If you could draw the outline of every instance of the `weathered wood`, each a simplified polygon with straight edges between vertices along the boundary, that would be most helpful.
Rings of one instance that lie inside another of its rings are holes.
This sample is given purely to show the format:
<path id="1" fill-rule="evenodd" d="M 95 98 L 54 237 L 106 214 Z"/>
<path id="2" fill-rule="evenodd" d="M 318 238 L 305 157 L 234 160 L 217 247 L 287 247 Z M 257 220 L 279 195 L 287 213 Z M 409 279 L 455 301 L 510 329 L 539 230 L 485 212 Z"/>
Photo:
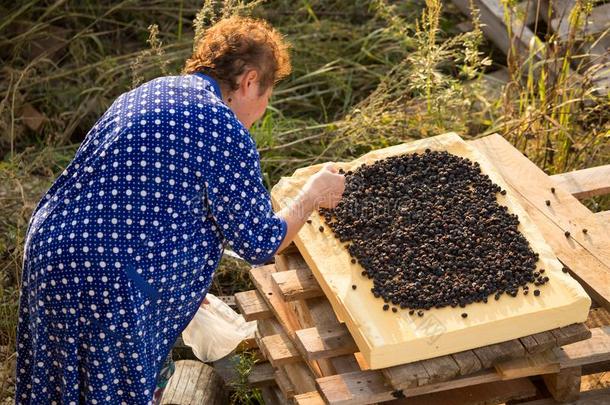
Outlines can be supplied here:
<path id="1" fill-rule="evenodd" d="M 451 355 L 446 355 L 431 359 L 422 360 L 421 362 L 428 374 L 428 383 L 434 383 L 440 381 L 446 381 L 457 376 L 460 372 L 460 368 Z"/>
<path id="2" fill-rule="evenodd" d="M 589 311 L 589 315 L 586 322 L 586 326 L 590 328 L 594 328 L 606 326 L 610 326 L 610 312 L 602 307 L 597 308 L 593 308 Z"/>
<path id="3" fill-rule="evenodd" d="M 570 405 L 608 405 L 608 398 L 610 398 L 610 388 L 604 388 L 581 392 L 579 399 L 573 402 L 570 402 Z M 557 401 L 552 398 L 543 398 L 521 403 L 519 405 L 557 405 Z"/>
<path id="4" fill-rule="evenodd" d="M 558 346 L 562 346 L 577 342 L 583 340 L 589 339 L 591 337 L 591 333 L 584 323 L 578 323 L 559 328 L 551 331 L 555 334 Z"/>
<path id="5" fill-rule="evenodd" d="M 292 243 L 284 252 L 275 256 L 275 266 L 278 272 L 281 272 L 290 270 L 307 269 L 307 265 L 302 256 L 299 252 L 296 246 Z"/>
<path id="6" fill-rule="evenodd" d="M 284 397 L 287 399 L 291 399 L 296 393 L 296 390 L 292 382 L 288 377 L 285 372 L 281 369 L 276 369 L 275 374 L 275 380 Z"/>
<path id="7" fill-rule="evenodd" d="M 289 309 L 286 304 L 282 299 L 277 288 L 271 279 L 271 274 L 277 271 L 274 265 L 268 265 L 266 266 L 256 267 L 251 269 L 249 274 L 259 293 L 273 313 L 275 317 L 289 337 L 293 338 L 295 330 L 300 329 L 300 326 L 296 317 Z"/>
<path id="8" fill-rule="evenodd" d="M 495 365 L 495 369 L 502 380 L 514 379 L 532 375 L 532 371 L 536 374 L 546 374 L 559 372 L 560 368 L 560 364 L 559 360 L 552 350 L 531 355 L 498 363 Z"/>
<path id="9" fill-rule="evenodd" d="M 545 331 L 531 335 L 536 341 L 538 344 L 539 352 L 545 351 L 553 348 L 557 346 L 557 343 L 554 335 L 549 331 Z"/>
<path id="10" fill-rule="evenodd" d="M 528 354 L 534 354 L 543 352 L 545 350 L 542 350 L 535 338 L 531 335 L 527 336 L 526 336 L 519 339 Z"/>
<path id="11" fill-rule="evenodd" d="M 466 376 L 457 377 L 444 382 L 428 383 L 425 379 L 428 374 L 421 362 L 406 365 L 393 367 L 376 371 L 368 371 L 360 373 L 346 373 L 315 380 L 319 387 L 325 387 L 335 400 L 352 401 L 354 395 L 358 395 L 361 384 L 366 384 L 362 392 L 368 392 L 369 398 L 378 401 L 389 399 L 393 392 L 401 389 L 404 396 L 410 398 L 431 393 L 501 381 L 503 376 L 492 367 Z M 610 359 L 610 331 L 600 328 L 591 330 L 593 338 L 564 346 L 563 350 L 555 347 L 554 352 L 560 364 L 560 368 L 568 368 L 588 364 L 602 364 Z M 510 359 L 507 366 L 498 363 L 497 367 L 515 375 L 528 376 L 539 375 L 542 370 L 549 370 L 552 364 L 556 364 L 556 359 L 550 359 L 549 364 L 540 361 L 529 364 L 523 364 L 517 369 Z M 392 387 L 383 384 L 384 379 L 390 382 Z M 412 367 L 410 375 L 407 366 Z M 423 382 L 417 387 L 417 381 Z"/>
<path id="12" fill-rule="evenodd" d="M 263 353 L 267 354 L 267 358 L 274 367 L 279 367 L 286 364 L 289 364 L 301 361 L 301 357 L 299 352 L 285 333 L 278 334 L 262 337 L 260 340 L 260 347 Z"/>
<path id="13" fill-rule="evenodd" d="M 235 294 L 235 301 L 240 313 L 244 316 L 244 320 L 249 321 L 270 318 L 272 313 L 268 305 L 258 291 L 254 290 L 239 292 Z"/>
<path id="14" fill-rule="evenodd" d="M 560 373 L 550 374 L 546 374 L 542 376 L 547 388 L 555 400 L 561 402 L 573 401 L 577 399 L 580 393 L 581 373 L 582 372 L 581 367 L 573 367 L 560 370 Z"/>
<path id="15" fill-rule="evenodd" d="M 397 366 L 391 367 L 380 370 L 381 372 L 394 388 L 399 390 L 408 389 L 422 385 L 426 385 L 429 383 L 430 377 L 426 369 L 420 361 Z"/>
<path id="16" fill-rule="evenodd" d="M 318 391 L 313 391 L 308 393 L 296 395 L 292 398 L 297 405 L 326 405 L 322 397 Z"/>
<path id="17" fill-rule="evenodd" d="M 345 329 L 345 325 L 339 323 L 329 302 L 325 297 L 319 297 L 310 299 L 305 301 L 305 305 L 300 308 L 307 311 L 302 324 L 305 328 L 316 326 L 322 328 L 334 329 L 339 328 Z M 351 354 L 337 356 L 329 359 L 318 359 L 316 362 L 320 368 L 323 376 L 332 375 L 334 374 L 361 370 L 353 354 Z"/>
<path id="18" fill-rule="evenodd" d="M 511 15 L 511 27 L 512 38 L 509 37 L 508 30 L 506 26 L 505 9 L 501 2 L 493 0 L 474 0 L 474 5 L 479 11 L 481 20 L 483 23 L 481 29 L 485 35 L 501 49 L 505 54 L 509 54 L 513 46 L 519 52 L 524 52 L 525 56 L 529 54 L 530 43 L 534 44 L 534 57 L 538 60 L 542 59 L 541 50 L 545 45 L 520 18 L 513 13 Z M 470 16 L 470 0 L 453 0 L 453 2 L 460 10 L 465 15 Z"/>
<path id="19" fill-rule="evenodd" d="M 466 375 L 471 374 L 478 371 L 482 369 L 482 365 L 479 359 L 472 350 L 462 351 L 464 352 L 455 353 L 451 355 L 459 367 L 460 369 L 460 375 Z"/>
<path id="20" fill-rule="evenodd" d="M 584 199 L 596 196 L 610 193 L 610 165 L 605 165 L 564 173 L 558 174 L 550 176 L 553 182 L 559 187 L 561 187 L 578 199 Z"/>
<path id="21" fill-rule="evenodd" d="M 591 14 L 584 20 L 584 11 L 580 13 L 583 14 L 584 24 L 578 27 L 578 36 L 582 38 L 587 35 L 592 35 L 599 34 L 610 28 L 610 4 L 604 4 L 592 9 Z M 567 39 L 570 28 L 570 20 L 567 16 L 563 18 L 559 17 L 552 20 L 551 25 L 556 34 L 562 39 Z"/>
<path id="22" fill-rule="evenodd" d="M 221 405 L 227 403 L 228 397 L 222 380 L 214 370 L 213 368 L 199 361 L 193 360 L 183 360 L 175 363 L 176 370 L 170 379 L 162 397 L 161 404 L 166 405 L 174 405 L 217 404 Z"/>
<path id="23" fill-rule="evenodd" d="M 266 386 L 260 388 L 262 397 L 265 405 L 284 405 L 286 402 L 286 400 L 276 384 L 272 386 Z"/>
<path id="24" fill-rule="evenodd" d="M 508 381 L 499 381 L 461 388 L 455 389 L 408 398 L 404 403 L 410 405 L 450 404 L 453 405 L 480 405 L 497 404 L 531 397 L 536 394 L 536 388 L 529 379 L 522 378 Z"/>
<path id="25" fill-rule="evenodd" d="M 330 404 L 368 404 L 391 400 L 395 398 L 392 394 L 392 390 L 389 390 L 381 373 L 374 371 L 357 371 L 355 372 L 341 374 L 319 378 L 316 381 L 319 391 L 325 400 Z"/>
<path id="26" fill-rule="evenodd" d="M 284 370 L 287 376 L 295 388 L 297 393 L 304 393 L 309 392 L 315 389 L 315 382 L 312 373 L 306 364 L 302 361 L 289 364 L 286 364 L 280 368 Z M 257 324 L 258 329 L 257 332 L 261 337 L 285 333 L 281 325 L 274 318 L 268 318 L 270 319 L 259 320 Z"/>
<path id="27" fill-rule="evenodd" d="M 517 339 L 499 343 L 474 349 L 473 350 L 481 362 L 483 368 L 492 367 L 495 363 L 519 357 L 523 357 L 525 354 L 525 349 Z"/>
<path id="28" fill-rule="evenodd" d="M 321 328 L 315 327 L 296 331 L 296 345 L 305 358 L 312 360 L 316 360 L 326 358 L 330 358 L 353 353 L 359 350 L 349 332 L 344 326 L 330 329 L 322 327 Z"/>
<path id="29" fill-rule="evenodd" d="M 560 349 L 558 348 L 554 350 L 561 364 L 562 368 L 568 368 L 582 366 L 587 364 L 600 363 L 610 361 L 610 326 L 603 326 L 605 327 L 595 328 L 590 330 L 591 334 L 591 338 L 564 346 Z"/>
<path id="30" fill-rule="evenodd" d="M 324 295 L 314 276 L 308 268 L 303 268 L 295 270 L 279 271 L 272 274 L 272 278 L 279 290 L 283 299 L 286 301 L 293 301 L 319 297 Z"/>
<path id="31" fill-rule="evenodd" d="M 507 381 L 496 381 L 442 391 L 442 389 L 434 393 L 422 393 L 421 387 L 410 390 L 390 390 L 384 383 L 381 373 L 373 371 L 361 371 L 320 378 L 316 380 L 321 394 L 328 404 L 369 404 L 375 402 L 381 402 L 403 397 L 410 398 L 404 403 L 413 404 L 425 404 L 444 403 L 459 404 L 496 403 L 516 399 L 529 397 L 535 395 L 535 388 L 526 378 Z M 429 387 L 435 387 L 432 383 Z M 414 396 L 413 392 L 418 392 Z"/>
<path id="32" fill-rule="evenodd" d="M 559 259 L 571 269 L 575 277 L 598 304 L 610 310 L 610 237 L 606 227 L 599 222 L 588 209 L 569 193 L 556 185 L 547 175 L 498 134 L 495 134 L 469 142 L 495 164 L 497 170 L 509 185 L 511 193 L 517 197 Z M 551 201 L 551 207 L 545 205 L 546 199 Z M 551 193 L 550 188 L 555 186 L 555 194 Z M 583 227 L 588 230 L 587 234 L 582 232 Z M 564 236 L 566 231 L 570 232 L 569 237 Z"/>
<path id="33" fill-rule="evenodd" d="M 275 368 L 271 364 L 267 362 L 258 363 L 253 366 L 247 378 L 248 384 L 254 387 L 258 387 L 269 386 L 275 385 Z"/>

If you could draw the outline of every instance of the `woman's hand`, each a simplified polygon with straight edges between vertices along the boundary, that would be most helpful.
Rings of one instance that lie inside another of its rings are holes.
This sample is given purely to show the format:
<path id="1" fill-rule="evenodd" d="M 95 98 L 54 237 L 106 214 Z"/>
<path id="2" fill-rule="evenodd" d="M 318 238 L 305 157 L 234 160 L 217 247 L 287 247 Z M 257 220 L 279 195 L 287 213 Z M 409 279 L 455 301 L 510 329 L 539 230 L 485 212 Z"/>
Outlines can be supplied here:
<path id="1" fill-rule="evenodd" d="M 305 194 L 310 200 L 314 209 L 319 208 L 334 208 L 340 201 L 345 188 L 345 177 L 339 173 L 332 163 L 327 163 L 314 175 L 310 177 L 305 185 L 303 190 Z"/>
<path id="2" fill-rule="evenodd" d="M 345 188 L 345 177 L 339 173 L 332 163 L 327 163 L 318 172 L 310 177 L 299 194 L 290 204 L 285 207 L 279 215 L 286 221 L 287 227 L 286 235 L 278 249 L 278 253 L 289 245 L 298 231 L 309 217 L 313 210 L 320 208 L 334 208 L 340 201 Z"/>

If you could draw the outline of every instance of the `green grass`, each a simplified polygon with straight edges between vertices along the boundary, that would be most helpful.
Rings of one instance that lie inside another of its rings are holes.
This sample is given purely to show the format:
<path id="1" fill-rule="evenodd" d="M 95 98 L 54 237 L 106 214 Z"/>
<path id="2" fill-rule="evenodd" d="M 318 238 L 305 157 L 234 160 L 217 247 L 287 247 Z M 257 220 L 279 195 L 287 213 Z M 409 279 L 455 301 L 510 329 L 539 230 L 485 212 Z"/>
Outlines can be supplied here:
<path id="1" fill-rule="evenodd" d="M 0 288 L 0 400 L 11 395 L 12 380 L 8 377 L 14 365 L 15 330 L 23 240 L 29 217 L 39 198 L 70 160 L 88 130 L 118 96 L 135 85 L 163 74 L 178 74 L 193 48 L 193 38 L 220 14 L 235 12 L 266 18 L 292 42 L 293 74 L 276 88 L 267 115 L 251 130 L 260 148 L 265 179 L 269 187 L 299 167 L 325 161 L 348 160 L 370 150 L 449 131 L 459 132 L 465 139 L 499 131 L 549 174 L 607 163 L 610 157 L 610 100 L 593 93 L 586 73 L 582 82 L 575 82 L 566 67 L 588 59 L 578 52 L 576 39 L 547 48 L 545 56 L 558 64 L 533 62 L 534 47 L 526 57 L 509 59 L 510 82 L 491 92 L 483 75 L 507 62 L 505 57 L 482 37 L 480 30 L 460 34 L 455 24 L 465 19 L 447 1 L 444 9 L 437 0 L 386 3 L 380 0 L 271 0 L 255 4 L 233 0 L 224 5 L 211 1 L 181 0 L 125 1 L 62 1 L 40 0 L 0 6 L 0 56 L 3 62 L 0 84 Z M 211 292 L 220 296 L 251 288 L 245 265 L 226 258 L 218 270 Z M 24 108 L 33 108 L 45 117 L 38 131 L 29 128 L 21 113 Z M 587 203 L 595 210 L 608 209 L 608 198 L 597 198 Z M 253 394 L 243 389 L 243 401 Z M 579 13 L 586 14 L 586 3 Z"/>

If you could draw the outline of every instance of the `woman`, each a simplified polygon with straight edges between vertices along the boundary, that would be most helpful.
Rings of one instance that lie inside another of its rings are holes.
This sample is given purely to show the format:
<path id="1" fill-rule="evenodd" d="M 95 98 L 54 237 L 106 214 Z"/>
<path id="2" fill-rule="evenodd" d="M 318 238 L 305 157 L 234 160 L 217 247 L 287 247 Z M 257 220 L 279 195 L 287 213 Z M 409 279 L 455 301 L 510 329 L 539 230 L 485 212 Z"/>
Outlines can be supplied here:
<path id="1" fill-rule="evenodd" d="M 344 178 L 329 165 L 312 177 L 292 205 L 274 214 L 261 176 L 259 155 L 247 129 L 264 114 L 274 84 L 291 72 L 286 45 L 278 33 L 262 21 L 236 17 L 221 21 L 209 29 L 188 62 L 183 75 L 158 78 L 120 96 L 89 132 L 68 167 L 50 188 L 33 213 L 26 238 L 19 320 L 16 402 L 20 404 L 152 403 L 158 375 L 175 339 L 191 320 L 209 288 L 225 244 L 252 264 L 265 263 L 288 244 L 313 210 L 319 207 L 335 207 L 344 190 Z"/>

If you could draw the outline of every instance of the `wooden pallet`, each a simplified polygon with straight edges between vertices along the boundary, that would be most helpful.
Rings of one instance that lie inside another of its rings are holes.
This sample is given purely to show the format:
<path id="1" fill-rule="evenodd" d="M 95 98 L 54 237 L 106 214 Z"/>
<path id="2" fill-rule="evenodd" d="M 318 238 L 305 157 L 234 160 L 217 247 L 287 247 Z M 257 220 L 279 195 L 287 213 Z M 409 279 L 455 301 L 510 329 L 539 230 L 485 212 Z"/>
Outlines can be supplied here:
<path id="1" fill-rule="evenodd" d="M 442 403 L 442 398 L 467 396 L 471 402 L 473 394 L 485 403 L 532 397 L 537 392 L 527 377 L 546 374 L 560 377 L 548 377 L 548 387 L 559 393 L 561 384 L 581 376 L 573 372 L 584 365 L 601 364 L 610 360 L 610 327 L 596 327 L 590 330 L 582 323 L 510 341 L 458 353 L 380 370 L 367 370 L 359 358 L 358 348 L 345 327 L 337 321 L 330 305 L 309 280 L 307 267 L 297 252 L 277 256 L 277 264 L 251 269 L 251 277 L 258 290 L 236 295 L 236 302 L 247 320 L 258 319 L 260 323 L 257 338 L 259 348 L 268 361 L 256 366 L 250 380 L 254 386 L 268 387 L 276 385 L 286 399 L 292 399 L 298 403 L 365 404 L 406 398 Z M 309 297 L 304 300 L 294 299 L 296 290 L 300 296 Z"/>
<path id="2" fill-rule="evenodd" d="M 582 71 L 589 70 L 599 93 L 606 95 L 610 89 L 610 31 L 610 4 L 601 4 L 594 7 L 577 32 L 570 32 L 570 15 L 576 4 L 576 0 L 523 0 L 507 10 L 501 0 L 473 0 L 474 6 L 479 10 L 483 33 L 507 55 L 513 50 L 524 59 L 528 57 L 532 46 L 538 51 L 533 54 L 537 61 L 543 60 L 548 45 L 544 40 L 546 27 L 550 27 L 555 39 L 561 42 L 575 41 L 581 44 L 579 54 L 590 54 L 589 60 L 584 63 L 582 58 L 575 58 L 572 68 Z M 454 3 L 466 17 L 471 15 L 470 0 L 453 0 Z M 577 77 L 577 72 L 570 76 Z M 510 28 L 506 25 L 510 20 Z"/>
<path id="3" fill-rule="evenodd" d="M 269 362 L 257 365 L 255 376 L 262 370 L 265 377 L 252 383 L 264 387 L 268 398 L 291 398 L 294 402 L 303 404 L 401 402 L 403 397 L 410 403 L 499 403 L 512 399 L 538 397 L 532 399 L 535 404 L 555 403 L 550 401 L 571 400 L 579 395 L 580 379 L 582 375 L 608 370 L 610 362 L 610 257 L 610 236 L 607 231 L 609 213 L 592 213 L 576 199 L 609 193 L 610 185 L 610 166 L 606 166 L 553 176 L 547 175 L 497 134 L 469 142 L 494 162 L 509 186 L 508 191 L 517 196 L 557 256 L 590 294 L 596 307 L 591 310 L 586 325 L 574 325 L 464 352 L 380 370 L 369 370 L 345 326 L 339 322 L 300 254 L 293 248 L 276 257 L 276 264 L 252 269 L 251 274 L 256 290 L 235 295 L 237 304 L 247 319 L 259 319 L 258 345 Z M 531 376 L 542 376 L 547 389 L 555 399 L 544 398 L 532 383 Z M 583 398 L 605 398 L 603 390 L 584 393 Z M 549 211 L 544 202 L 548 198 L 554 198 L 553 210 Z M 564 236 L 565 231 L 571 231 L 571 237 Z"/>

